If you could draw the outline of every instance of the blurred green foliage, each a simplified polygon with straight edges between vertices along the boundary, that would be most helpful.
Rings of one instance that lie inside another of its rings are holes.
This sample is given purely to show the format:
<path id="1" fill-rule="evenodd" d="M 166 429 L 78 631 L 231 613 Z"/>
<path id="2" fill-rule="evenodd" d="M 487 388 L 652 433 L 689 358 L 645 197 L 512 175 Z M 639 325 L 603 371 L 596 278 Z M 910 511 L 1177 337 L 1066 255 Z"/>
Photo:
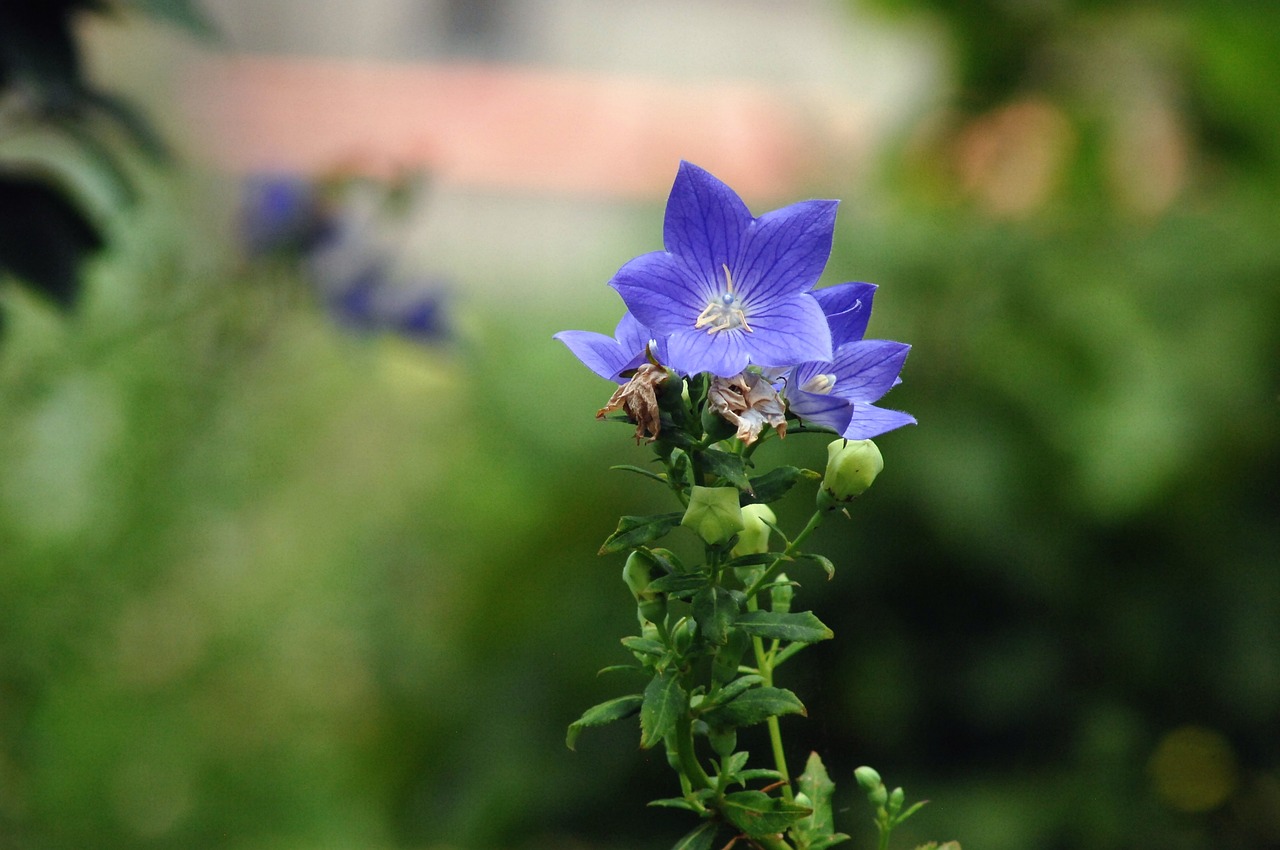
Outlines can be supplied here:
<path id="1" fill-rule="evenodd" d="M 175 202 L 209 195 L 140 165 L 142 202 L 113 214 L 108 249 L 91 262 L 80 309 L 61 317 L 18 286 L 0 288 L 7 320 L 0 372 L 0 848 L 664 848 L 682 829 L 679 814 L 644 810 L 640 801 L 666 793 L 666 767 L 635 751 L 633 729 L 605 728 L 567 752 L 562 731 L 582 708 L 618 692 L 591 672 L 618 661 L 634 613 L 616 563 L 593 554 L 620 514 L 664 511 L 662 494 L 607 466 L 642 461 L 627 428 L 592 421 L 608 390 L 549 338 L 557 329 L 612 326 L 617 306 L 601 284 L 593 316 L 567 296 L 509 318 L 481 309 L 453 347 L 428 350 L 392 339 L 353 339 L 335 331 L 292 276 L 236 265 L 227 246 L 193 224 L 210 214 Z M 1158 79 L 1177 81 L 1173 130 L 1187 154 L 1174 189 L 1136 206 L 1105 166 L 1114 128 L 1053 90 L 1008 123 L 970 123 L 1008 104 L 994 91 L 985 109 L 903 149 L 886 180 L 843 206 L 828 282 L 862 278 L 880 283 L 870 334 L 913 343 L 903 383 L 885 402 L 916 414 L 922 425 L 880 439 L 887 467 L 846 525 L 828 524 L 813 545 L 837 562 L 836 580 L 797 574 L 809 604 L 838 634 L 787 672 L 813 719 L 786 718 L 786 733 L 817 749 L 850 797 L 836 801 L 836 825 L 870 847 L 871 830 L 849 778 L 855 764 L 872 763 L 930 804 L 902 830 L 983 848 L 1280 847 L 1280 493 L 1280 188 L 1274 179 L 1280 112 L 1264 69 L 1275 66 L 1275 13 L 1258 4 L 1185 4 L 1160 13 L 1178 26 Z M 1000 170 L 966 165 L 955 147 L 1005 132 L 1029 145 L 1067 137 L 1056 182 L 1001 206 Z M 824 440 L 796 435 L 779 462 L 821 465 Z M 808 510 L 782 501 L 784 524 Z M 658 209 L 637 220 L 657 234 Z"/>

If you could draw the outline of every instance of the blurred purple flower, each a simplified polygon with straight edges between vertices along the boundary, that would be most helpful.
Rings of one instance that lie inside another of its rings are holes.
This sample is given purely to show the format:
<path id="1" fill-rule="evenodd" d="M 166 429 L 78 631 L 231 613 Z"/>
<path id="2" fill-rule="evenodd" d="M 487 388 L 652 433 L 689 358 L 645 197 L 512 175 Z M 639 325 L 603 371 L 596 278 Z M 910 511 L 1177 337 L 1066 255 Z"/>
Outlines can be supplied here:
<path id="1" fill-rule="evenodd" d="M 277 254 L 300 256 L 320 244 L 333 230 L 332 212 L 326 207 L 315 183 L 298 176 L 283 174 L 252 175 L 246 182 L 241 202 L 240 221 L 240 236 L 247 251 L 254 256 Z"/>
<path id="2" fill-rule="evenodd" d="M 775 367 L 832 358 L 831 334 L 823 310 L 811 292 L 830 255 L 837 201 L 807 200 L 754 218 L 733 190 L 701 168 L 682 161 L 669 198 L 664 221 L 664 250 L 645 254 L 626 263 L 610 281 L 637 320 L 656 334 L 667 337 L 667 365 L 684 375 L 705 372 L 728 378 L 738 374 L 748 366 Z"/>

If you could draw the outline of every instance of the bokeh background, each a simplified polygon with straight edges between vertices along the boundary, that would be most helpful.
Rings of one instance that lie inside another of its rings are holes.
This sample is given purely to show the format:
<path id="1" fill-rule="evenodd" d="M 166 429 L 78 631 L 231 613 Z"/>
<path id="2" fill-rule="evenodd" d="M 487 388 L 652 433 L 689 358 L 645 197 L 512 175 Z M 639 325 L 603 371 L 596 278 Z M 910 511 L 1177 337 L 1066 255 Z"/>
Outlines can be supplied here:
<path id="1" fill-rule="evenodd" d="M 913 344 L 902 385 L 886 400 L 922 423 L 880 439 L 887 469 L 847 522 L 827 524 L 814 543 L 839 565 L 836 580 L 802 574 L 799 598 L 838 633 L 783 671 L 811 714 L 782 721 L 796 762 L 817 748 L 839 784 L 837 824 L 869 848 L 873 833 L 850 772 L 865 762 L 927 805 L 900 843 L 954 838 L 976 849 L 1280 848 L 1280 88 L 1280 6 L 1241 2 L 827 0 L 379 0 L 375 2 L 14 0 L 0 14 L 0 848 L 420 848 L 665 848 L 689 827 L 684 815 L 642 805 L 672 792 L 666 768 L 626 724 L 590 731 L 568 752 L 563 729 L 587 706 L 624 691 L 595 670 L 625 659 L 617 640 L 635 627 L 618 561 L 593 554 L 620 514 L 668 510 L 661 493 L 608 466 L 644 462 L 627 429 L 592 420 L 610 390 L 549 337 L 565 327 L 610 331 L 622 307 L 605 282 L 625 259 L 660 246 L 662 205 L 680 157 L 700 163 L 736 188 L 756 213 L 808 196 L 843 198 L 827 284 L 854 279 L 880 283 L 870 334 Z M 800 436 L 783 444 L 779 461 L 819 465 L 824 441 Z M 807 515 L 806 494 L 781 504 L 784 524 Z"/>

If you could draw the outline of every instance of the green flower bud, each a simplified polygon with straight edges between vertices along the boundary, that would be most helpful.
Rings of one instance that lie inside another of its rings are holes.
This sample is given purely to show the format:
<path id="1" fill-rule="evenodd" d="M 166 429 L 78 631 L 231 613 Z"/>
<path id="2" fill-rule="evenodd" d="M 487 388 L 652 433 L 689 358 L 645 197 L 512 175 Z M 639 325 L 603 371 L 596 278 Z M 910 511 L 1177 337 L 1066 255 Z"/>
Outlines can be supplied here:
<path id="1" fill-rule="evenodd" d="M 882 780 L 877 771 L 868 766 L 861 766 L 855 769 L 854 774 L 856 780 L 863 789 L 869 792 L 877 788 L 882 786 Z"/>
<path id="2" fill-rule="evenodd" d="M 677 652 L 681 655 L 686 654 L 692 645 L 696 635 L 697 627 L 696 622 L 690 617 L 683 617 L 676 625 L 672 631 L 672 643 Z"/>
<path id="3" fill-rule="evenodd" d="M 794 590 L 793 586 L 788 583 L 788 579 L 785 573 L 778 573 L 776 580 L 780 583 L 770 587 L 771 601 L 771 611 L 778 613 L 786 613 L 790 611 Z"/>
<path id="4" fill-rule="evenodd" d="M 642 550 L 636 550 L 629 555 L 623 570 L 623 578 L 636 601 L 638 612 L 642 620 L 659 623 L 666 617 L 666 599 L 664 594 L 648 590 L 656 560 L 650 553 Z"/>
<path id="5" fill-rule="evenodd" d="M 691 490 L 689 505 L 681 523 L 695 532 L 710 546 L 719 546 L 728 542 L 744 528 L 743 517 L 739 504 L 739 491 L 734 487 L 702 487 L 694 485 Z"/>
<path id="6" fill-rule="evenodd" d="M 888 809 L 891 814 L 895 815 L 900 811 L 905 800 L 905 794 L 903 788 L 897 786 L 890 794 L 888 798 Z"/>
<path id="7" fill-rule="evenodd" d="M 841 439 L 828 444 L 828 461 L 818 498 L 818 507 L 829 510 L 845 505 L 866 491 L 883 468 L 883 458 L 877 446 L 871 440 L 848 441 Z"/>
<path id="8" fill-rule="evenodd" d="M 736 729 L 723 729 L 709 728 L 707 734 L 708 740 L 713 751 L 719 756 L 723 758 L 733 754 L 736 750 L 737 740 Z"/>
<path id="9" fill-rule="evenodd" d="M 761 503 L 752 503 L 741 508 L 743 528 L 738 541 L 732 550 L 732 556 L 737 557 L 752 554 L 761 554 L 768 552 L 771 529 L 767 523 L 776 523 L 776 516 L 769 506 Z"/>

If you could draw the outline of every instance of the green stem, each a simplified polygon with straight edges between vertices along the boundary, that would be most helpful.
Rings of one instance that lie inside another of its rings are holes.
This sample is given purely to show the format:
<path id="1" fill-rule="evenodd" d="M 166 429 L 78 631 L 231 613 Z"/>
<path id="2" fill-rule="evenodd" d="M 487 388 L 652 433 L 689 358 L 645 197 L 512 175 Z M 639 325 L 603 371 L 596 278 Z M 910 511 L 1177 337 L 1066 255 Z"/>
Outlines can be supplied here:
<path id="1" fill-rule="evenodd" d="M 750 601 L 762 588 L 773 581 L 785 563 L 820 525 L 825 518 L 826 511 L 819 509 L 814 513 L 805 527 L 788 545 L 758 578 L 752 584 L 745 592 Z"/>
<path id="2" fill-rule="evenodd" d="M 679 721 L 677 725 L 676 742 L 679 760 L 684 774 L 698 789 L 715 787 L 697 759 L 692 731 L 692 717 L 686 713 Z"/>
<path id="3" fill-rule="evenodd" d="M 766 719 L 775 767 L 783 782 L 782 791 L 783 798 L 789 803 L 795 801 L 778 719 L 775 715 Z M 765 651 L 762 638 L 752 635 L 752 644 L 759 674 L 763 678 L 762 686 L 773 687 L 773 670 L 772 659 Z M 754 596 L 749 596 L 747 602 L 748 611 L 758 610 L 758 604 Z"/>

